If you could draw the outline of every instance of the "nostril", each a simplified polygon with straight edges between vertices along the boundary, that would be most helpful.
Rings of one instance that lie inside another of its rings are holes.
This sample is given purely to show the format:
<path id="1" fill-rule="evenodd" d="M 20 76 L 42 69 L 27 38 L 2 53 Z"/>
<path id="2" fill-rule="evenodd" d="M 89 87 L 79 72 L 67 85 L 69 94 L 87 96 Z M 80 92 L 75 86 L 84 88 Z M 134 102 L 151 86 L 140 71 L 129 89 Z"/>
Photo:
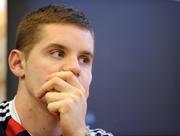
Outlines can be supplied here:
<path id="1" fill-rule="evenodd" d="M 60 68 L 63 69 L 65 71 L 70 71 L 77 77 L 81 76 L 80 75 L 81 68 L 79 64 L 77 58 L 76 60 L 73 58 L 70 59 L 66 61 L 66 63 Z"/>
<path id="2" fill-rule="evenodd" d="M 76 76 L 79 77 L 81 75 L 78 73 L 76 73 Z"/>
<path id="3" fill-rule="evenodd" d="M 80 76 L 80 73 L 76 71 L 72 71 L 75 76 L 78 77 Z"/>

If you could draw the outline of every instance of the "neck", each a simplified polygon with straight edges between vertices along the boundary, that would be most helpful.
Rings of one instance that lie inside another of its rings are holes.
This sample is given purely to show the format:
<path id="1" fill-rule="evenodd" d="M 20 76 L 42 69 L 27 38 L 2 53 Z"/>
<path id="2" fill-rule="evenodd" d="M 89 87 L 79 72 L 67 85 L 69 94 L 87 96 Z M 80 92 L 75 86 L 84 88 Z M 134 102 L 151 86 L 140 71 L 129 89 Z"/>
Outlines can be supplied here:
<path id="1" fill-rule="evenodd" d="M 15 106 L 21 122 L 22 126 L 33 136 L 40 136 L 44 135 L 49 136 L 60 136 L 60 130 L 59 119 L 55 116 L 53 115 L 49 112 L 48 111 L 45 104 L 40 100 L 36 98 L 28 92 L 26 88 L 23 88 L 23 87 L 20 83 L 19 86 L 17 93 L 15 102 Z"/>

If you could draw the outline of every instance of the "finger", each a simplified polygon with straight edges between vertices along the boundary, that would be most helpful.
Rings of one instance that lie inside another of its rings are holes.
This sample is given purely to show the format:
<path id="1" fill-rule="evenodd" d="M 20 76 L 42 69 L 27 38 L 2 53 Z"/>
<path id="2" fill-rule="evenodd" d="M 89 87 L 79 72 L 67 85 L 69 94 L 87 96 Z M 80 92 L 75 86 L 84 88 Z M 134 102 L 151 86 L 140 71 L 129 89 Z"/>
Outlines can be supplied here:
<path id="1" fill-rule="evenodd" d="M 68 112 L 71 108 L 73 104 L 73 101 L 70 99 L 65 99 L 65 100 L 53 102 L 48 104 L 47 108 L 49 111 L 49 112 L 53 113 L 57 113 L 58 112 L 63 114 Z"/>
<path id="2" fill-rule="evenodd" d="M 64 99 L 70 98 L 75 100 L 75 95 L 74 95 L 71 93 L 66 93 L 52 92 L 47 92 L 45 95 L 45 99 L 48 104 L 53 102 L 65 100 Z"/>
<path id="3" fill-rule="evenodd" d="M 53 92 L 51 91 L 55 92 L 59 92 L 63 91 L 72 90 L 73 88 L 72 86 L 60 78 L 59 77 L 55 77 L 53 78 L 42 85 L 41 89 L 38 91 L 37 96 L 39 98 L 43 97 L 47 92 Z"/>
<path id="4" fill-rule="evenodd" d="M 85 96 L 87 93 L 87 92 L 81 84 L 79 80 L 80 79 L 76 77 L 73 73 L 74 72 L 68 71 L 60 71 L 62 72 L 57 72 L 50 75 L 49 78 L 49 79 L 53 77 L 58 77 L 64 80 L 73 86 L 79 89 L 81 89 L 77 91 L 77 95 L 81 96 L 82 95 L 84 94 Z"/>
<path id="5" fill-rule="evenodd" d="M 57 72 L 52 74 L 48 76 L 48 80 L 54 77 L 58 77 L 62 79 L 70 84 L 75 87 L 81 89 L 79 90 L 84 90 L 84 89 L 80 82 L 78 77 L 74 75 L 71 71 L 60 71 L 62 72 Z"/>

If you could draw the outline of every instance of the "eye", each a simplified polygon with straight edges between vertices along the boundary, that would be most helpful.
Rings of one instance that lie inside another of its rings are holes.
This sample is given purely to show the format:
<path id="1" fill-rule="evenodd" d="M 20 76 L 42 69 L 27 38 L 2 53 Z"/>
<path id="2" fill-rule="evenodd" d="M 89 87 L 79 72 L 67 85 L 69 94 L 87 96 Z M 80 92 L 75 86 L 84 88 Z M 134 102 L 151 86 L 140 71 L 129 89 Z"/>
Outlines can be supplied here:
<path id="1" fill-rule="evenodd" d="M 50 52 L 51 56 L 55 58 L 60 59 L 64 57 L 65 55 L 65 53 L 63 51 L 59 50 L 54 50 Z"/>
<path id="2" fill-rule="evenodd" d="M 89 57 L 85 56 L 80 56 L 79 58 L 79 62 L 82 64 L 89 64 L 91 61 Z"/>

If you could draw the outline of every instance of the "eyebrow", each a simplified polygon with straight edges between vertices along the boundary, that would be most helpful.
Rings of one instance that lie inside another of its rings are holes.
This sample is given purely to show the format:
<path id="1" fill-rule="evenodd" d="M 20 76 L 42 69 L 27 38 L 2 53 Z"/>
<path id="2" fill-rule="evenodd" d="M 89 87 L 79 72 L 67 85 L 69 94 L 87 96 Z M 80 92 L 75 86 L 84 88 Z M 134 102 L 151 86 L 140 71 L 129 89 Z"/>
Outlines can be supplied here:
<path id="1" fill-rule="evenodd" d="M 94 59 L 94 57 L 93 53 L 86 51 L 82 51 L 81 54 L 87 55 L 91 57 L 91 59 Z"/>
<path id="2" fill-rule="evenodd" d="M 51 48 L 58 48 L 64 50 L 68 50 L 68 48 L 64 45 L 56 43 L 50 43 L 46 48 L 46 49 Z M 92 52 L 86 51 L 80 51 L 80 54 L 88 55 L 89 56 L 93 59 L 94 58 L 94 54 Z"/>
<path id="3" fill-rule="evenodd" d="M 51 48 L 58 48 L 66 50 L 67 48 L 64 46 L 60 44 L 55 43 L 51 43 L 47 45 L 49 46 L 46 47 L 46 49 Z"/>

